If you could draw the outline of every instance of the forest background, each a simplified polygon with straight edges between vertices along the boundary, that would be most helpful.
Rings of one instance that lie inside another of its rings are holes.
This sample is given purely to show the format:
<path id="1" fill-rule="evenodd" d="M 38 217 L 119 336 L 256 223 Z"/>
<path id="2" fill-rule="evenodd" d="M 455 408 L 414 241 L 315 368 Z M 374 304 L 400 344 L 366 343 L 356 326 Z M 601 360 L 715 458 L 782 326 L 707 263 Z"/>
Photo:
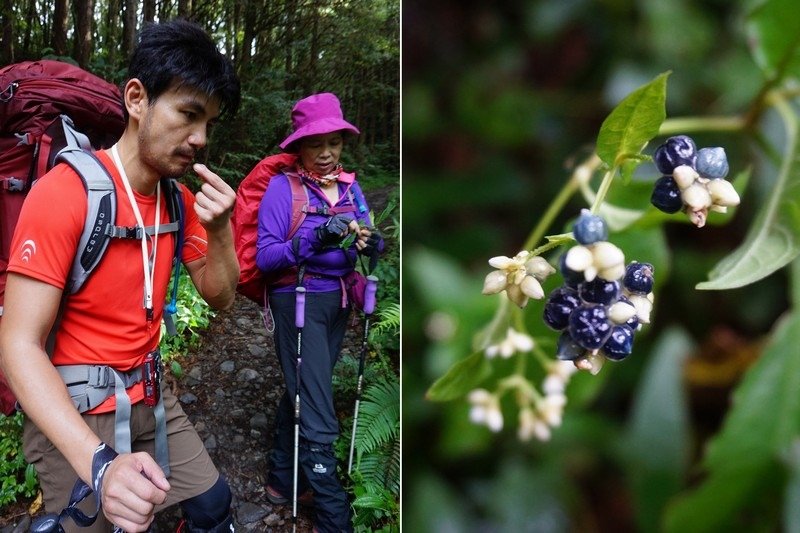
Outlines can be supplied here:
<path id="1" fill-rule="evenodd" d="M 190 19 L 206 29 L 233 62 L 242 85 L 242 101 L 237 115 L 221 120 L 213 130 L 207 147 L 197 157 L 235 188 L 263 157 L 280 151 L 277 144 L 291 132 L 290 112 L 296 100 L 316 92 L 334 92 L 340 99 L 345 118 L 359 127 L 361 134 L 348 141 L 341 159 L 345 169 L 356 172 L 366 196 L 382 200 L 374 213 L 388 246 L 375 272 L 380 278 L 378 304 L 371 329 L 362 413 L 356 445 L 358 468 L 346 485 L 363 503 L 355 521 L 360 530 L 396 530 L 399 518 L 400 437 L 399 374 L 399 276 L 400 68 L 400 0 L 0 0 L 0 66 L 28 60 L 49 59 L 71 62 L 117 85 L 126 79 L 127 56 L 135 45 L 137 32 L 148 22 L 181 18 Z M 0 509 L 19 496 L 29 498 L 35 494 L 36 480 L 19 454 L 20 415 L 10 418 L 0 417 L 0 477 Z M 176 357 L 172 369 L 180 376 L 180 354 L 195 348 L 201 330 L 209 324 L 208 310 L 188 288 L 179 300 L 179 337 L 161 342 L 167 358 Z M 334 385 L 338 399 L 349 406 L 340 423 L 342 428 L 352 428 L 351 410 L 356 392 L 356 369 L 348 357 L 347 364 L 339 365 Z M 336 448 L 346 471 L 349 431 Z M 191 173 L 183 178 L 190 188 L 200 186 Z M 369 419 L 369 409 L 379 414 Z"/>

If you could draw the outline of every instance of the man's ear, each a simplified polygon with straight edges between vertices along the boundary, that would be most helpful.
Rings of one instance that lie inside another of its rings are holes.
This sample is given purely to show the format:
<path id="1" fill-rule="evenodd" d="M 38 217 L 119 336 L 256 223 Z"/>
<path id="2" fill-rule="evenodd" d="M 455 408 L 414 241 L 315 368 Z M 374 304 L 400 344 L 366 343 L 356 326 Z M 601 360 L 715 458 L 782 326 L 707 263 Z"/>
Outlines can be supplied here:
<path id="1" fill-rule="evenodd" d="M 126 84 L 123 91 L 124 103 L 129 115 L 133 118 L 139 120 L 145 107 L 148 105 L 147 91 L 141 82 L 138 78 L 131 78 Z"/>

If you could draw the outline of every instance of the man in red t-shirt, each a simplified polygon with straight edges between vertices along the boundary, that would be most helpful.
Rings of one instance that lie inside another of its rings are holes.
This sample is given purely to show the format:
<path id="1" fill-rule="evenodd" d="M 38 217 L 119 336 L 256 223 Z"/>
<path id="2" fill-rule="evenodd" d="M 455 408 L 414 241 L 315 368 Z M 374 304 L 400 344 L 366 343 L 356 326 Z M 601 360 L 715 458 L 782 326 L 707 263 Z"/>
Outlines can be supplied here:
<path id="1" fill-rule="evenodd" d="M 87 213 L 87 195 L 77 174 L 63 163 L 39 180 L 27 197 L 12 243 L 3 319 L 0 325 L 0 364 L 26 416 L 24 443 L 26 459 L 37 468 L 48 512 L 58 512 L 67 505 L 77 476 L 100 496 L 100 503 L 89 497 L 80 507 L 89 515 L 102 504 L 102 513 L 94 525 L 81 531 L 110 531 L 111 523 L 131 533 L 147 530 L 155 512 L 180 501 L 186 521 L 184 532 L 233 532 L 230 489 L 216 469 L 197 434 L 169 388 L 162 388 L 158 407 L 142 399 L 147 395 L 141 377 L 144 361 L 157 351 L 176 233 L 141 234 L 141 238 L 112 239 L 100 263 L 81 289 L 66 299 L 50 359 L 43 344 L 55 320 Z M 236 112 L 240 97 L 239 84 L 231 64 L 202 29 L 184 20 L 146 26 L 133 53 L 123 94 L 127 126 L 120 140 L 112 149 L 95 153 L 112 177 L 116 187 L 116 226 L 158 227 L 168 225 L 167 198 L 159 185 L 161 177 L 179 177 L 188 170 L 196 153 L 206 145 L 209 127 L 222 114 Z M 203 164 L 191 166 L 203 183 L 196 196 L 181 184 L 185 221 L 182 261 L 200 295 L 213 307 L 223 309 L 232 306 L 239 272 L 229 222 L 236 192 Z M 79 415 L 64 381 L 66 365 L 87 365 L 94 369 L 109 369 L 112 383 L 109 397 Z M 159 423 L 165 430 L 169 458 L 164 470 L 157 464 Z M 120 411 L 129 416 L 129 444 L 120 440 Z M 114 391 L 114 378 L 125 385 Z M 68 520 L 64 525 L 67 531 L 75 531 Z"/>

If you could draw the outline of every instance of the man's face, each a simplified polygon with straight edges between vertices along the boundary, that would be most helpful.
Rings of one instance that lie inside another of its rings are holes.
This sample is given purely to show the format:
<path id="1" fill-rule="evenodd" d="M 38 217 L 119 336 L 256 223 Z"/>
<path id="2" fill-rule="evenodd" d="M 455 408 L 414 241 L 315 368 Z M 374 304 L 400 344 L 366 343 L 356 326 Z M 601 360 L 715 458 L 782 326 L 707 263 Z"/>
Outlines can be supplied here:
<path id="1" fill-rule="evenodd" d="M 189 87 L 172 87 L 160 95 L 155 102 L 147 102 L 139 126 L 138 136 L 140 156 L 144 164 L 156 170 L 159 175 L 165 177 L 178 177 L 184 174 L 192 163 L 197 152 L 205 146 L 211 129 L 219 114 L 219 100 Z"/>
<path id="2" fill-rule="evenodd" d="M 302 163 L 305 168 L 321 175 L 326 175 L 330 173 L 338 162 L 343 148 L 343 138 L 341 132 L 336 132 L 310 136 L 302 138 L 299 145 L 299 155 Z"/>

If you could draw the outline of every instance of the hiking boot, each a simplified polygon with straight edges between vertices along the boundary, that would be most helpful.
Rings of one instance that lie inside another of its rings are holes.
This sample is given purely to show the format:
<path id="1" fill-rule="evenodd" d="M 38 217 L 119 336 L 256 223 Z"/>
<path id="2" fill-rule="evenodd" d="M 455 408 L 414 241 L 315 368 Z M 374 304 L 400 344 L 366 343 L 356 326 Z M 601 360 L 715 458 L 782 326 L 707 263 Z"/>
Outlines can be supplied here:
<path id="1" fill-rule="evenodd" d="M 266 497 L 269 502 L 275 505 L 282 505 L 291 504 L 291 497 L 287 497 L 283 495 L 275 489 L 268 485 L 266 487 Z M 313 492 L 309 489 L 302 494 L 298 496 L 298 504 L 302 506 L 312 507 L 314 504 Z"/>

